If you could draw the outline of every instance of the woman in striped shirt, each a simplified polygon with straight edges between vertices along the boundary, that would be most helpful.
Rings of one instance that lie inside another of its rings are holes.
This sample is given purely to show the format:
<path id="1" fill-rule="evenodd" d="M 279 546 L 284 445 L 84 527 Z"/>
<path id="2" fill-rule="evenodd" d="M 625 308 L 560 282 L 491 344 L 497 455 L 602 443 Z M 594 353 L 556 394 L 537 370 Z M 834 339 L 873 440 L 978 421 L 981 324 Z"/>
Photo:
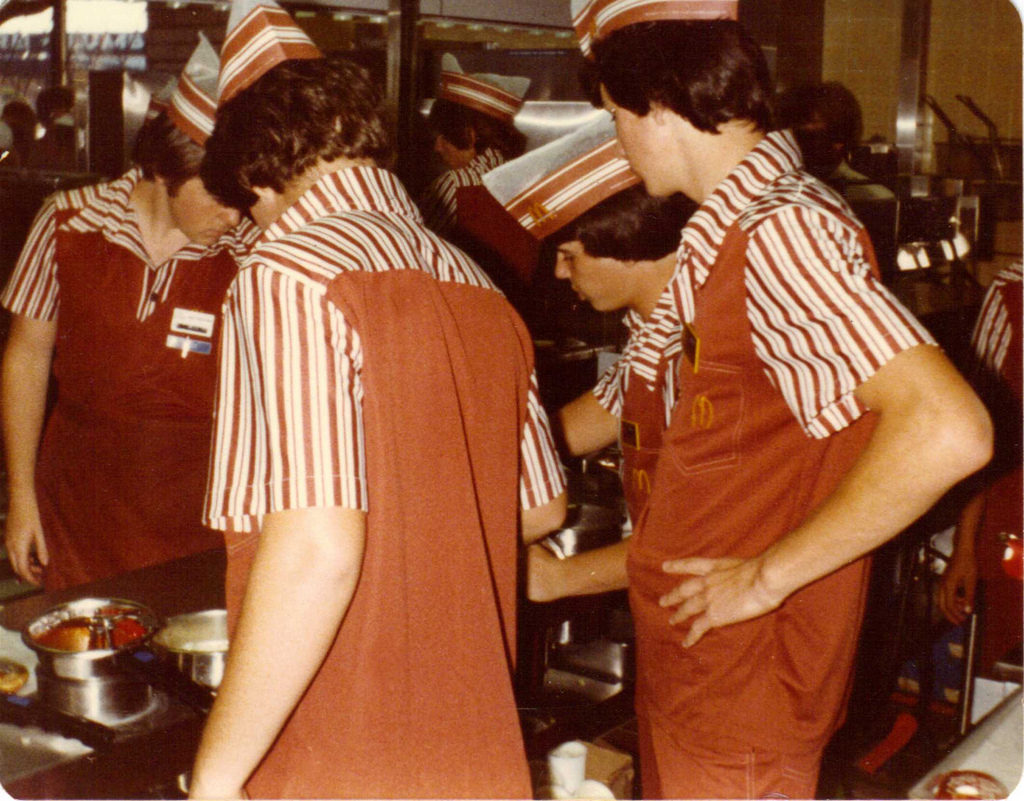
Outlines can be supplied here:
<path id="1" fill-rule="evenodd" d="M 264 234 L 229 291 L 207 515 L 212 526 L 224 529 L 228 547 L 227 597 L 233 654 L 201 741 L 191 791 L 198 797 L 235 797 L 245 788 L 252 797 L 525 797 L 531 789 L 512 684 L 518 542 L 540 537 L 560 524 L 566 509 L 565 485 L 535 383 L 530 336 L 505 299 L 466 255 L 424 227 L 413 201 L 386 165 L 389 155 L 379 92 L 362 69 L 343 59 L 310 58 L 278 62 L 222 105 L 202 173 L 212 192 L 250 210 Z"/>

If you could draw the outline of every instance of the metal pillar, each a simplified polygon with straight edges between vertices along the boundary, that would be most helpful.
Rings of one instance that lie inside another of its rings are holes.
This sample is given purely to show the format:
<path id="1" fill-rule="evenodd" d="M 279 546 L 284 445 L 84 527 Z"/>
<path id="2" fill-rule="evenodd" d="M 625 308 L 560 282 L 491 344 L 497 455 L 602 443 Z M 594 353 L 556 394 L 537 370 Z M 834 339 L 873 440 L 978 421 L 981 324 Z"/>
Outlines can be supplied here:
<path id="1" fill-rule="evenodd" d="M 929 36 L 931 9 L 931 0 L 904 0 L 903 11 L 899 83 L 899 97 L 896 136 L 897 160 L 898 173 L 902 176 L 915 174 L 915 155 L 917 147 L 917 135 L 921 100 L 924 95 L 927 72 L 927 51 Z"/>
<path id="2" fill-rule="evenodd" d="M 67 59 L 66 0 L 53 0 L 53 9 L 52 26 L 49 43 L 50 67 L 50 86 L 63 86 L 67 81 Z"/>
<path id="3" fill-rule="evenodd" d="M 396 171 L 400 176 L 405 174 L 412 149 L 415 91 L 417 70 L 415 45 L 419 0 L 389 0 L 387 23 L 387 54 L 386 105 L 393 124 L 393 140 L 397 155 Z"/>

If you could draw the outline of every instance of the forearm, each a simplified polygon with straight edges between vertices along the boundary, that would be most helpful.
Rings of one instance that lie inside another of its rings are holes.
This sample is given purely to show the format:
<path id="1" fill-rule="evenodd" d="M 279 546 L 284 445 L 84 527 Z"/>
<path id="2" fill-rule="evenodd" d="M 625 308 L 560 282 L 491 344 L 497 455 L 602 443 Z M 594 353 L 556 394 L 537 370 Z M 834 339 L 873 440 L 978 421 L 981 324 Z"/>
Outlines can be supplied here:
<path id="1" fill-rule="evenodd" d="M 877 426 L 868 445 L 835 490 L 802 524 L 764 553 L 760 573 L 763 585 L 776 600 L 786 597 L 795 590 L 859 558 L 899 533 L 926 512 L 949 488 L 984 465 L 991 454 L 991 424 L 980 402 L 955 375 L 947 375 L 949 387 L 944 397 L 916 397 L 904 405 L 882 409 Z M 922 351 L 933 370 L 936 355 Z M 951 364 L 938 366 L 953 371 Z"/>
<path id="2" fill-rule="evenodd" d="M 626 563 L 628 548 L 628 539 L 614 544 L 582 553 L 562 561 L 565 592 L 566 596 L 588 595 L 623 589 L 628 586 Z"/>
<path id="3" fill-rule="evenodd" d="M 592 392 L 587 392 L 559 409 L 558 419 L 565 445 L 571 455 L 579 456 L 594 452 L 615 442 L 618 436 L 619 419 L 601 406 Z"/>
<path id="4" fill-rule="evenodd" d="M 359 577 L 364 539 L 363 514 L 345 509 L 305 509 L 268 515 L 249 579 L 222 684 L 204 730 L 193 772 L 192 796 L 202 798 L 226 797 L 237 793 L 269 749 L 328 652 L 353 595 Z M 313 608 L 317 614 L 298 614 Z"/>
<path id="5" fill-rule="evenodd" d="M 985 496 L 983 491 L 979 491 L 969 499 L 960 513 L 956 527 L 954 531 L 953 542 L 954 557 L 961 556 L 973 559 L 975 549 L 977 533 L 980 529 L 985 503 Z"/>
<path id="6" fill-rule="evenodd" d="M 12 497 L 34 493 L 34 476 L 37 454 L 45 412 L 52 354 L 52 338 L 48 336 L 50 325 L 15 317 L 4 353 L 0 374 L 0 421 L 2 427 L 9 491 Z M 41 340 L 31 334 L 43 332 Z"/>
<path id="7" fill-rule="evenodd" d="M 558 559 L 538 545 L 531 548 L 529 556 L 527 590 L 529 599 L 536 602 L 546 602 L 566 597 L 592 595 L 626 588 L 628 584 L 626 569 L 626 558 L 629 541 L 624 541 L 563 559 Z"/>
<path id="8" fill-rule="evenodd" d="M 540 506 L 521 510 L 521 518 L 522 538 L 525 544 L 533 543 L 555 530 L 563 523 L 568 505 L 567 493 L 563 492 L 547 503 Z"/>

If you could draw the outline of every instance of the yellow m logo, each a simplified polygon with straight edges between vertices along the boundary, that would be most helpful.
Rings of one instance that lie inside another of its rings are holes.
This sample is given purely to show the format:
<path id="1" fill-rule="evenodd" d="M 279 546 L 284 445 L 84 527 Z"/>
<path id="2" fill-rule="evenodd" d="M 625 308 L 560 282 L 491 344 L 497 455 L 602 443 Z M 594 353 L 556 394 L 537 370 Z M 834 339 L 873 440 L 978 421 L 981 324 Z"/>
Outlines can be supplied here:
<path id="1" fill-rule="evenodd" d="M 691 426 L 707 430 L 714 424 L 714 408 L 712 403 L 708 397 L 702 394 L 695 397 L 691 405 Z"/>

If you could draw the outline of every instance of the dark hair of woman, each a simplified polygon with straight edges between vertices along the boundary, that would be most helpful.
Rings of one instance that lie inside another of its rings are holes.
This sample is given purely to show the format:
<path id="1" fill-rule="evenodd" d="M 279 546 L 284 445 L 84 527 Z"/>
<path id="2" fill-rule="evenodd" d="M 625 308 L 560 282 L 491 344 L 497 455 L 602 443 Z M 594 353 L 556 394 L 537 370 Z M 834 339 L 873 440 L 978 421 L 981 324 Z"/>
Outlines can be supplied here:
<path id="1" fill-rule="evenodd" d="M 774 122 L 772 82 L 766 59 L 757 42 L 738 22 L 730 20 L 707 21 L 662 21 L 630 25 L 613 32 L 593 45 L 598 79 L 615 104 L 641 116 L 647 115 L 653 102 L 670 109 L 704 132 L 716 132 L 719 125 L 733 121 L 748 121 L 761 131 L 771 131 Z"/>
<path id="2" fill-rule="evenodd" d="M 678 250 L 682 228 L 697 207 L 692 201 L 678 193 L 665 197 L 651 197 L 640 183 L 606 199 L 589 210 L 554 235 L 559 243 L 579 241 L 588 255 L 599 258 L 611 258 L 623 261 L 654 261 Z"/>
<path id="3" fill-rule="evenodd" d="M 25 166 L 35 141 L 35 135 L 37 118 L 34 110 L 28 102 L 18 99 L 14 99 L 7 102 L 0 117 L 9 127 L 13 136 L 14 166 Z"/>
<path id="4" fill-rule="evenodd" d="M 137 135 L 132 156 L 134 163 L 140 167 L 146 179 L 152 180 L 159 176 L 166 182 L 169 194 L 174 195 L 182 184 L 199 174 L 200 165 L 204 156 L 204 150 L 186 135 L 167 117 L 165 112 L 145 122 Z"/>
<path id="5" fill-rule="evenodd" d="M 267 187 L 279 192 L 321 160 L 328 162 L 339 158 L 368 159 L 382 167 L 390 166 L 392 153 L 386 129 L 382 92 L 366 69 L 341 56 L 333 55 L 324 58 L 288 60 L 277 65 L 218 109 L 216 128 L 206 145 L 207 155 L 200 171 L 207 189 L 224 204 L 243 210 L 251 208 L 257 198 L 251 187 Z"/>
<path id="6" fill-rule="evenodd" d="M 494 148 L 503 154 L 507 161 L 517 157 L 525 152 L 526 136 L 513 126 L 469 107 L 443 99 L 438 99 L 432 104 L 428 117 L 428 124 L 434 133 L 442 136 L 451 144 L 457 148 L 464 149 L 474 146 L 478 153 L 488 148 Z M 471 135 L 471 130 L 475 135 L 475 142 Z"/>

